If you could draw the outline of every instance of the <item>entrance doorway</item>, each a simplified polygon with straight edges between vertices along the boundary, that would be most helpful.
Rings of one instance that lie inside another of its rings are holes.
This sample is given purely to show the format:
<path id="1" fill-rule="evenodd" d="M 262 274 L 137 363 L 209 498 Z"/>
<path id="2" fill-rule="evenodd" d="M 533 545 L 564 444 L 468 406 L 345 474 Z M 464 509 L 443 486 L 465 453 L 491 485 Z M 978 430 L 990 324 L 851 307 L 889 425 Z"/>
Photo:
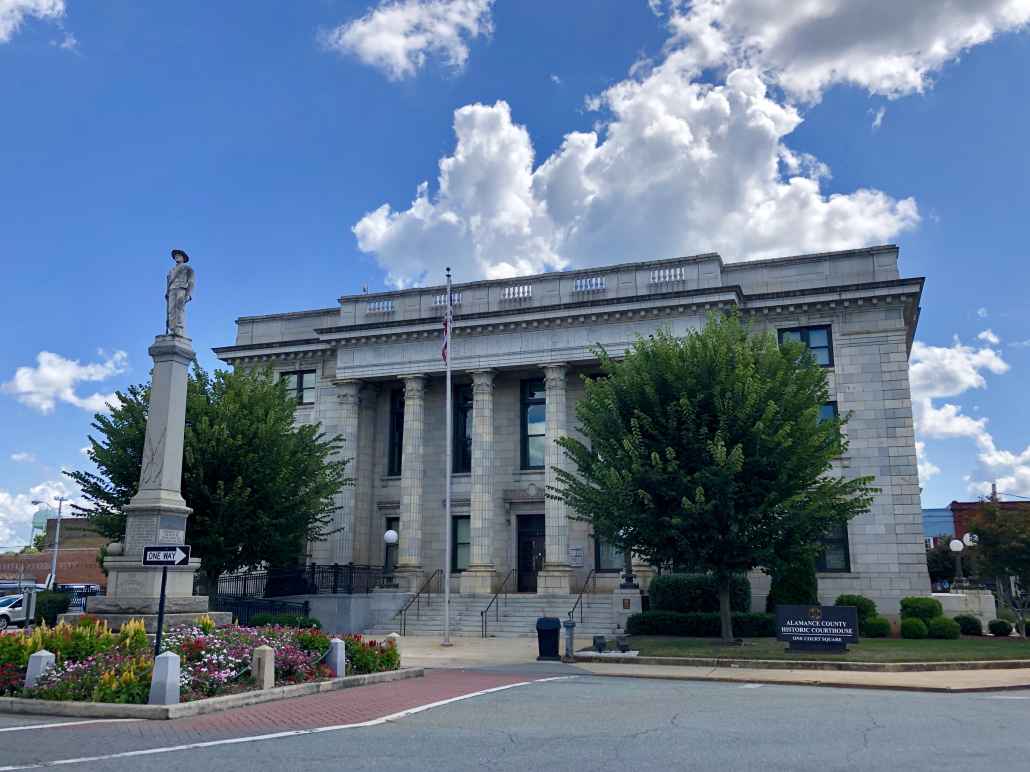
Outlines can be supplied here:
<path id="1" fill-rule="evenodd" d="M 537 573 L 542 569 L 545 556 L 545 521 L 543 515 L 522 515 L 517 517 L 517 586 L 519 592 L 537 592 Z"/>

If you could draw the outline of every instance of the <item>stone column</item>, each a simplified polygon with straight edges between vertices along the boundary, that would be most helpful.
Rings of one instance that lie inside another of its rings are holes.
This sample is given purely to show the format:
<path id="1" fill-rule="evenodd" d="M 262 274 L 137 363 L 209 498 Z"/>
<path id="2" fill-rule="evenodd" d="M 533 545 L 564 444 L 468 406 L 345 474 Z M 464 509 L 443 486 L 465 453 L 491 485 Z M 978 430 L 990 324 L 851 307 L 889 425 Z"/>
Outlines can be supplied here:
<path id="1" fill-rule="evenodd" d="M 494 462 L 493 394 L 495 372 L 491 370 L 473 371 L 473 417 L 470 512 L 471 550 L 469 567 L 461 574 L 460 589 L 461 594 L 489 594 L 492 590 L 494 571 L 491 533 L 494 510 L 493 466 Z"/>
<path id="2" fill-rule="evenodd" d="M 405 411 L 404 415 L 400 514 L 400 538 L 398 546 L 398 563 L 396 572 L 403 587 L 414 591 L 422 566 L 421 560 L 424 463 L 424 407 L 425 375 L 412 375 L 404 378 Z"/>
<path id="3" fill-rule="evenodd" d="M 566 503 L 546 497 L 545 502 L 545 567 L 537 576 L 538 594 L 570 594 L 571 571 L 568 562 L 568 516 Z M 546 409 L 545 487 L 548 491 L 557 481 L 556 470 L 564 465 L 564 453 L 556 442 L 558 438 L 567 434 L 566 374 L 567 368 L 565 364 L 545 365 Z"/>
<path id="4" fill-rule="evenodd" d="M 334 497 L 337 509 L 333 514 L 332 528 L 337 531 L 329 536 L 328 563 L 344 564 L 352 562 L 354 548 L 356 487 L 362 483 L 364 471 L 361 456 L 358 450 L 362 382 L 355 379 L 334 380 L 339 408 L 337 432 L 344 440 L 339 457 L 350 460 L 346 468 L 347 475 L 355 480 L 354 485 L 343 487 Z"/>

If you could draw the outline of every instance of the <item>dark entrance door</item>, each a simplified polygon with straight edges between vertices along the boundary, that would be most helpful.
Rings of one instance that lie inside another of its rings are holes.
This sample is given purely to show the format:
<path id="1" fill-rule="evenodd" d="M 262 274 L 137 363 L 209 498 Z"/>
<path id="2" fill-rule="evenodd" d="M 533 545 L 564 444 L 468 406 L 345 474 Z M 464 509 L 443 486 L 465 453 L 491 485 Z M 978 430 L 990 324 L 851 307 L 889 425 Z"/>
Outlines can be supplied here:
<path id="1" fill-rule="evenodd" d="M 537 573 L 543 566 L 545 554 L 545 523 L 543 515 L 523 515 L 518 517 L 517 526 L 517 543 L 518 547 L 517 568 L 518 592 L 537 592 Z"/>

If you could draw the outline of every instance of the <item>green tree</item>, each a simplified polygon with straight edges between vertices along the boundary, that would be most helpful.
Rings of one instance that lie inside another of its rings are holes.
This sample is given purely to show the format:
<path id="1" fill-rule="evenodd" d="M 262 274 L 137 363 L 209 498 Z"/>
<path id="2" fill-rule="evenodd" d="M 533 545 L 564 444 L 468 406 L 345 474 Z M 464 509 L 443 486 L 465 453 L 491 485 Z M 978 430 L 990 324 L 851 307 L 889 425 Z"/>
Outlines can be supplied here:
<path id="1" fill-rule="evenodd" d="M 576 413 L 585 442 L 570 436 L 557 440 L 573 464 L 557 472 L 557 483 L 548 494 L 565 501 L 579 517 L 589 520 L 599 537 L 633 550 L 658 565 L 671 563 L 698 566 L 713 573 L 719 582 L 722 638 L 733 640 L 729 598 L 731 576 L 756 568 L 781 565 L 784 556 L 817 555 L 821 537 L 832 527 L 868 510 L 874 492 L 870 478 L 844 479 L 830 467 L 848 448 L 840 429 L 846 418 L 820 419 L 820 407 L 829 400 L 826 375 L 800 342 L 779 344 L 772 333 L 753 335 L 737 316 L 711 315 L 704 327 L 679 339 L 664 331 L 637 341 L 620 361 L 598 348 L 603 377 L 587 380 Z"/>
<path id="2" fill-rule="evenodd" d="M 217 371 L 212 375 L 195 366 L 188 380 L 182 495 L 193 511 L 187 523 L 187 539 L 200 559 L 210 587 L 221 573 L 264 562 L 274 567 L 295 564 L 308 540 L 328 537 L 336 492 L 353 481 L 346 476 L 347 460 L 339 459 L 343 439 L 326 437 L 317 426 L 294 424 L 295 402 L 270 371 Z M 79 508 L 108 539 L 121 540 L 125 525 L 124 507 L 138 489 L 149 399 L 149 387 L 135 384 L 122 393 L 110 413 L 95 415 L 88 454 L 99 472 L 77 471 L 68 474 L 80 487 L 89 505 Z"/>
<path id="3" fill-rule="evenodd" d="M 973 530 L 979 538 L 977 547 L 978 559 L 982 576 L 996 576 L 996 587 L 998 599 L 1017 614 L 1019 633 L 1026 637 L 1026 618 L 1030 605 L 1030 509 L 1001 509 L 993 502 L 988 502 L 974 519 Z"/>

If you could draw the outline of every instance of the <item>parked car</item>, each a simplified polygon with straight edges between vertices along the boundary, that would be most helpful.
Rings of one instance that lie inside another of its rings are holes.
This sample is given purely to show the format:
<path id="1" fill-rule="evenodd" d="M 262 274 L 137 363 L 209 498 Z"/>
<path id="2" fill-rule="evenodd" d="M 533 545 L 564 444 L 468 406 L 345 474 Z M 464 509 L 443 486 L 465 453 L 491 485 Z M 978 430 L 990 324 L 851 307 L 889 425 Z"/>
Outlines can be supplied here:
<path id="1" fill-rule="evenodd" d="M 10 626 L 24 626 L 26 619 L 25 599 L 24 595 L 12 595 L 0 598 L 0 631 L 6 630 Z"/>

